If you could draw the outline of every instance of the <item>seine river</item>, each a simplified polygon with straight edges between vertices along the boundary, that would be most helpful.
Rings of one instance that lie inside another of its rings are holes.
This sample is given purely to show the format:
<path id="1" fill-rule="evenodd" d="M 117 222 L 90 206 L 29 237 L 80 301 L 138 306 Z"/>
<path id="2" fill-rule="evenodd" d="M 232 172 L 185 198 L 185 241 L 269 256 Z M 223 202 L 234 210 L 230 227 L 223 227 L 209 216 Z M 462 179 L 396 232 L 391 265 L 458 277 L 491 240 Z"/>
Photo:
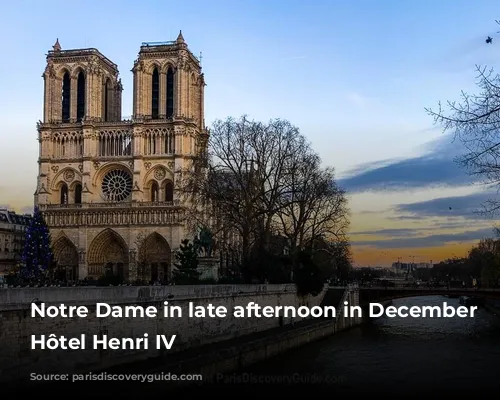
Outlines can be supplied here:
<path id="1" fill-rule="evenodd" d="M 264 389 L 273 382 L 284 388 L 298 388 L 297 383 L 311 383 L 310 391 L 326 385 L 334 392 L 384 393 L 388 395 L 399 393 L 401 397 L 419 393 L 477 393 L 500 389 L 500 318 L 480 308 L 474 318 L 442 318 L 438 319 L 408 318 L 380 318 L 362 327 L 343 332 L 332 337 L 306 346 L 250 368 L 245 374 L 229 375 L 227 380 L 252 382 L 252 389 Z M 459 306 L 458 300 L 438 296 L 410 298 L 395 300 L 393 305 L 441 305 L 445 300 L 448 304 Z"/>

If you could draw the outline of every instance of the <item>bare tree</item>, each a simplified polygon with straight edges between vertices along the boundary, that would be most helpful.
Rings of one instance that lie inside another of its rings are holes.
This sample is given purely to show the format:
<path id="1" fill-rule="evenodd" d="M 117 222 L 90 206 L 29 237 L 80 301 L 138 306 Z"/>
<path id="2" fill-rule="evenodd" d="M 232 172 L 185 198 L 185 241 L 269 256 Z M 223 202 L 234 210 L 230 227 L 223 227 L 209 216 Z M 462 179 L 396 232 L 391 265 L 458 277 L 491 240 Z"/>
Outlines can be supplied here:
<path id="1" fill-rule="evenodd" d="M 323 238 L 319 237 L 308 243 L 308 246 L 313 247 L 314 251 L 312 255 L 314 260 L 326 275 L 329 278 L 336 278 L 343 281 L 347 279 L 352 266 L 352 258 L 350 244 L 347 239 L 342 240 L 328 241 Z"/>
<path id="2" fill-rule="evenodd" d="M 302 139 L 296 128 L 286 121 L 274 120 L 268 124 L 252 121 L 244 117 L 238 120 L 230 118 L 224 121 L 216 121 L 211 128 L 208 153 L 197 161 L 201 166 L 195 164 L 190 171 L 184 171 L 184 193 L 189 196 L 191 203 L 191 214 L 196 214 L 194 219 L 215 228 L 215 236 L 232 228 L 240 239 L 243 262 L 248 261 L 251 249 L 260 235 L 270 231 L 275 214 L 281 206 L 280 199 L 284 187 L 281 183 L 286 170 L 286 163 L 292 153 L 297 150 Z"/>
<path id="3" fill-rule="evenodd" d="M 281 223 L 280 230 L 289 240 L 292 252 L 303 249 L 306 243 L 314 243 L 316 238 L 325 238 L 329 240 L 344 241 L 349 223 L 346 197 L 344 191 L 337 186 L 333 168 L 321 168 L 321 158 L 310 149 L 304 149 L 305 151 L 296 158 L 290 167 L 285 180 L 285 184 L 288 193 L 281 198 L 282 206 L 277 214 Z"/>
<path id="4" fill-rule="evenodd" d="M 484 184 L 499 188 L 500 178 L 500 76 L 486 67 L 476 66 L 478 74 L 477 83 L 479 90 L 478 94 L 461 93 L 461 101 L 448 101 L 446 108 L 440 103 L 437 110 L 425 109 L 434 119 L 435 123 L 443 126 L 444 130 L 452 132 L 455 139 L 462 143 L 465 150 L 463 155 L 457 158 L 457 163 L 463 167 L 468 173 Z M 500 202 L 494 198 L 483 204 L 484 212 L 496 214 L 500 209 Z"/>
<path id="5" fill-rule="evenodd" d="M 294 188 L 286 184 L 290 175 L 294 173 L 294 168 L 300 167 L 300 162 L 303 158 L 301 154 L 306 154 L 311 152 L 309 145 L 296 127 L 292 126 L 289 121 L 279 120 L 273 120 L 260 131 L 256 130 L 251 137 L 251 146 L 255 151 L 256 176 L 253 181 L 257 186 L 256 191 L 259 222 L 261 245 L 264 249 L 268 248 L 271 234 L 276 231 L 275 227 L 276 215 L 280 214 L 287 203 L 282 200 L 292 198 Z"/>
<path id="6" fill-rule="evenodd" d="M 468 262 L 474 266 L 477 271 L 480 271 L 481 283 L 486 287 L 497 287 L 500 283 L 500 240 L 491 238 L 481 239 L 478 245 L 473 247 L 469 253 Z"/>
<path id="7" fill-rule="evenodd" d="M 294 246 L 301 246 L 305 239 L 318 235 L 344 235 L 347 218 L 344 193 L 335 185 L 333 169 L 320 169 L 321 160 L 312 150 L 309 144 L 296 128 L 287 121 L 277 119 L 265 124 L 243 118 L 236 120 L 231 118 L 213 123 L 210 135 L 207 153 L 198 155 L 191 167 L 183 172 L 182 192 L 189 204 L 188 218 L 196 224 L 201 224 L 210 228 L 220 247 L 232 248 L 237 237 L 240 248 L 243 267 L 250 267 L 253 249 L 263 254 L 269 248 L 273 234 L 283 234 L 292 240 Z"/>

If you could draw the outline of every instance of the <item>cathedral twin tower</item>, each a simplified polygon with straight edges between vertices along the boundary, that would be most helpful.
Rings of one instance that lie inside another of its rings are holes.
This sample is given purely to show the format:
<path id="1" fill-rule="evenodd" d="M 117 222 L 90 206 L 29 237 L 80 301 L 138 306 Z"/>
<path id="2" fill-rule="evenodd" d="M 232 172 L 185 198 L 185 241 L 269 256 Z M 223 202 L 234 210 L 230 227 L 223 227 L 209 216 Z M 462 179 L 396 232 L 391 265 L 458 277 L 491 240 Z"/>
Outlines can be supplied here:
<path id="1" fill-rule="evenodd" d="M 204 78 L 199 60 L 190 52 L 181 33 L 174 42 L 143 43 L 133 69 L 133 116 L 122 120 L 121 111 L 122 86 L 116 65 L 95 49 L 63 50 L 57 40 L 47 57 L 47 66 L 44 73 L 44 119 L 38 123 L 40 148 L 38 181 L 34 204 L 42 211 L 51 231 L 54 255 L 57 265 L 66 270 L 68 280 L 96 279 L 110 272 L 130 281 L 166 282 L 171 274 L 172 252 L 185 236 L 182 205 L 176 195 L 175 171 L 184 167 L 199 150 L 200 143 L 205 143 L 208 133 L 204 126 Z"/>

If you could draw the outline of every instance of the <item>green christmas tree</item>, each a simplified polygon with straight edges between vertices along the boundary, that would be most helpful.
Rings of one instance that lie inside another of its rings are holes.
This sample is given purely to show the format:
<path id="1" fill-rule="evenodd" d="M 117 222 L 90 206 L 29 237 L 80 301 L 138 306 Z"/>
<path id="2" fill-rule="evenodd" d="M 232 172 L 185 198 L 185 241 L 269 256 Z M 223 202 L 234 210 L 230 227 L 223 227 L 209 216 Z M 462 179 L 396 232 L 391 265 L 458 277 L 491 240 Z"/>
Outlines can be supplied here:
<path id="1" fill-rule="evenodd" d="M 43 217 L 38 208 L 34 208 L 34 214 L 27 228 L 25 238 L 25 242 L 22 260 L 21 275 L 23 279 L 31 280 L 40 278 L 49 267 L 51 265 L 52 259 L 51 241 L 48 227 Z"/>
<path id="2" fill-rule="evenodd" d="M 177 269 L 173 271 L 173 279 L 174 283 L 183 285 L 196 283 L 199 279 L 200 273 L 198 270 L 198 255 L 195 247 L 188 239 L 184 239 L 181 243 L 180 249 L 176 253 L 176 258 L 177 262 L 175 265 Z"/>

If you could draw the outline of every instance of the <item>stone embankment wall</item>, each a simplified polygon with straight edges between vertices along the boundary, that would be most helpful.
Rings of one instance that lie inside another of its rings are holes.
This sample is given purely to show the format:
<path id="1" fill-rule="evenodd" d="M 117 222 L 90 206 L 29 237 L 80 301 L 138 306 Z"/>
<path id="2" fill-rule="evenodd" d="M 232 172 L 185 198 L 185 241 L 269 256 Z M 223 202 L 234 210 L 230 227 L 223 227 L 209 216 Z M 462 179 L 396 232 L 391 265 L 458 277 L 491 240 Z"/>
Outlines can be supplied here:
<path id="1" fill-rule="evenodd" d="M 253 364 L 284 353 L 288 351 L 331 336 L 342 331 L 359 326 L 368 319 L 356 315 L 352 316 L 346 314 L 343 307 L 346 300 L 350 306 L 359 306 L 359 294 L 357 285 L 350 285 L 346 288 L 331 288 L 323 298 L 321 306 L 335 306 L 337 310 L 337 319 L 320 319 L 314 322 L 310 321 L 304 322 L 283 330 L 273 329 L 267 336 L 247 340 L 237 344 L 229 344 L 222 350 L 208 351 L 201 356 L 187 357 L 183 358 L 182 364 L 176 363 L 164 365 L 159 370 L 174 371 L 178 373 L 200 373 L 205 381 L 217 382 L 217 376 L 226 373 L 240 371 Z M 152 372 L 156 372 L 153 368 Z"/>
<path id="2" fill-rule="evenodd" d="M 234 306 L 245 306 L 250 302 L 255 302 L 261 306 L 319 306 L 326 292 L 314 297 L 298 297 L 294 285 L 209 285 L 203 286 L 96 287 L 54 288 L 0 289 L 0 382 L 29 378 L 29 373 L 68 373 L 89 371 L 163 355 L 151 342 L 148 350 L 95 350 L 91 347 L 93 335 L 106 335 L 110 338 L 131 338 L 142 337 L 147 332 L 150 338 L 156 335 L 177 335 L 171 353 L 274 328 L 291 322 L 273 318 L 236 318 L 231 315 Z M 152 305 L 162 311 L 165 300 L 170 304 L 183 307 L 183 318 L 164 318 L 162 312 L 155 318 L 96 318 L 95 304 L 99 302 L 114 305 Z M 73 338 L 85 334 L 88 340 L 86 350 L 31 350 L 31 335 L 51 335 Z M 31 318 L 31 303 L 51 305 L 86 305 L 90 312 L 86 318 Z M 186 318 L 188 302 L 207 307 L 210 303 L 214 306 L 225 306 L 228 311 L 227 318 Z"/>

